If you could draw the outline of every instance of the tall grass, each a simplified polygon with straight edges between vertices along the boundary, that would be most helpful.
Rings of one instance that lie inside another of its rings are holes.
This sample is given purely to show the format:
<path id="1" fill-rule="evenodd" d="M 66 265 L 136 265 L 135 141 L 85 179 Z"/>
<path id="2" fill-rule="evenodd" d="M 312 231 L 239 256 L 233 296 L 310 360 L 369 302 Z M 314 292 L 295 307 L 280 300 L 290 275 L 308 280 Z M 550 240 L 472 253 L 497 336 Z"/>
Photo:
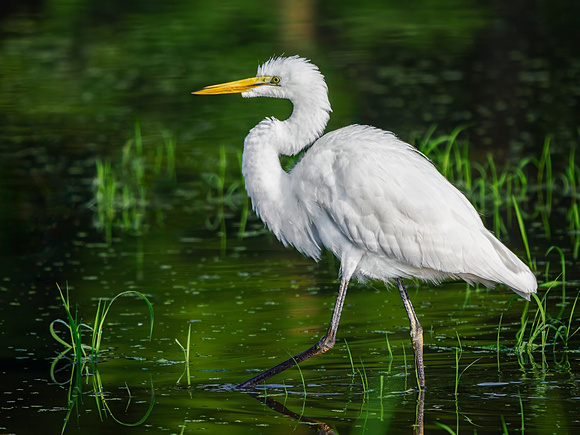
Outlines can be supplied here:
<path id="1" fill-rule="evenodd" d="M 528 240 L 527 233 L 520 209 L 517 200 L 512 196 L 512 201 L 517 220 L 522 240 L 526 253 L 528 261 L 529 266 L 533 269 L 535 269 L 532 259 Z"/>
<path id="2" fill-rule="evenodd" d="M 223 253 L 226 249 L 227 233 L 226 219 L 230 216 L 236 213 L 240 214 L 238 225 L 237 237 L 242 238 L 247 235 L 246 231 L 250 204 L 249 199 L 245 190 L 243 177 L 241 176 L 242 154 L 238 152 L 237 159 L 240 170 L 239 175 L 230 180 L 227 177 L 228 160 L 225 146 L 220 146 L 218 167 L 216 172 L 208 172 L 201 175 L 208 187 L 207 196 L 207 203 L 214 206 L 210 214 L 206 218 L 205 226 L 210 230 L 219 232 L 221 249 Z"/>
<path id="3" fill-rule="evenodd" d="M 540 352 L 542 359 L 542 368 L 546 368 L 546 351 L 548 346 L 555 350 L 560 342 L 567 349 L 570 339 L 580 330 L 580 326 L 574 329 L 573 320 L 578 299 L 580 296 L 580 291 L 575 299 L 567 316 L 561 311 L 557 316 L 553 317 L 548 314 L 548 309 L 547 302 L 549 293 L 555 287 L 551 287 L 546 290 L 541 298 L 535 294 L 532 295 L 535 309 L 530 308 L 531 303 L 526 301 L 520 320 L 520 327 L 516 334 L 516 341 L 515 348 L 519 356 L 521 365 L 525 363 L 524 357 L 535 365 L 533 356 L 535 352 Z"/>
<path id="4" fill-rule="evenodd" d="M 175 159 L 176 141 L 168 132 L 163 132 L 163 142 L 157 144 L 155 148 L 146 145 L 142 135 L 140 125 L 137 120 L 134 127 L 133 137 L 126 142 L 119 157 L 113 160 L 109 159 L 97 159 L 96 164 L 96 173 L 93 183 L 93 190 L 94 196 L 89 205 L 95 212 L 94 223 L 97 229 L 103 231 L 108 244 L 112 243 L 113 229 L 118 228 L 125 233 L 140 234 L 146 229 L 147 215 L 147 210 L 152 208 L 155 201 L 153 185 L 161 185 L 175 187 L 176 181 Z M 163 219 L 161 207 L 156 207 L 157 222 L 162 223 Z"/>
<path id="5" fill-rule="evenodd" d="M 546 368 L 546 351 L 549 346 L 555 351 L 560 344 L 567 350 L 569 341 L 580 329 L 573 324 L 577 302 L 580 295 L 580 291 L 572 303 L 567 300 L 567 263 L 563 249 L 553 245 L 545 252 L 546 264 L 544 283 L 539 287 L 547 289 L 539 296 L 533 293 L 531 302 L 526 302 L 520 318 L 520 326 L 516 334 L 516 340 L 515 349 L 519 356 L 519 360 L 522 365 L 527 360 L 535 364 L 533 356 L 536 352 L 540 352 L 542 357 L 542 368 Z M 555 280 L 549 277 L 551 262 L 549 261 L 550 255 L 556 253 L 559 261 L 560 271 Z M 555 306 L 560 308 L 553 314 L 555 309 L 548 306 L 548 299 L 553 291 L 560 289 L 560 302 Z"/>
<path id="6" fill-rule="evenodd" d="M 346 339 L 344 339 L 345 343 L 345 345 L 351 366 L 351 372 L 353 375 L 356 374 L 356 371 L 352 356 L 350 349 L 350 348 Z"/>
<path id="7" fill-rule="evenodd" d="M 546 137 L 540 158 L 537 164 L 538 171 L 536 180 L 537 188 L 538 203 L 537 205 L 544 228 L 545 234 L 547 238 L 550 238 L 551 234 L 549 219 L 551 213 L 554 182 L 552 172 L 550 145 L 550 138 Z"/>

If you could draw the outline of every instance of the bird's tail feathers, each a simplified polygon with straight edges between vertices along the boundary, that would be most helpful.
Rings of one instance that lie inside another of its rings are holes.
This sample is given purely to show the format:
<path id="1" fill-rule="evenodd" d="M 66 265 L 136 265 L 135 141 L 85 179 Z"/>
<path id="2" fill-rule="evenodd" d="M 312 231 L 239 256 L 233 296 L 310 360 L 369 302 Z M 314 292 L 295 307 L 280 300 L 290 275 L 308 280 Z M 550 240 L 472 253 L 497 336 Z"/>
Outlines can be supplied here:
<path id="1" fill-rule="evenodd" d="M 479 277 L 486 281 L 494 281 L 506 285 L 517 294 L 527 300 L 530 300 L 530 295 L 537 292 L 537 281 L 535 276 L 527 265 L 525 264 L 496 238 L 491 232 L 486 231 L 487 240 L 492 244 L 497 255 L 497 261 L 491 261 L 498 264 L 493 264 L 494 268 L 491 268 L 491 273 L 489 273 L 490 269 L 486 268 L 489 274 Z M 487 286 L 485 282 L 482 283 Z"/>

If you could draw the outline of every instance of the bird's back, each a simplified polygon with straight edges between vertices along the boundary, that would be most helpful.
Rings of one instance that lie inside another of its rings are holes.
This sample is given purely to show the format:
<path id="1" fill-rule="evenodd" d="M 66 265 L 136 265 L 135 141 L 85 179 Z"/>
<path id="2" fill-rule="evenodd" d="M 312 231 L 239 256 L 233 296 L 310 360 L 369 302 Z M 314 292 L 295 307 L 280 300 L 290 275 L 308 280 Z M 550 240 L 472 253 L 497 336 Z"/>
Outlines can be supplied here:
<path id="1" fill-rule="evenodd" d="M 495 282 L 503 283 L 524 297 L 535 291 L 537 286 L 534 275 L 523 263 L 485 228 L 478 213 L 464 196 L 442 176 L 426 157 L 410 145 L 399 140 L 391 133 L 371 127 L 354 125 L 326 134 L 315 143 L 291 172 L 293 190 L 299 203 L 309 215 L 322 244 L 344 262 L 345 255 L 361 255 L 354 273 L 360 277 L 370 277 L 387 281 L 396 277 L 412 277 L 437 282 L 448 277 L 458 278 L 491 286 Z"/>

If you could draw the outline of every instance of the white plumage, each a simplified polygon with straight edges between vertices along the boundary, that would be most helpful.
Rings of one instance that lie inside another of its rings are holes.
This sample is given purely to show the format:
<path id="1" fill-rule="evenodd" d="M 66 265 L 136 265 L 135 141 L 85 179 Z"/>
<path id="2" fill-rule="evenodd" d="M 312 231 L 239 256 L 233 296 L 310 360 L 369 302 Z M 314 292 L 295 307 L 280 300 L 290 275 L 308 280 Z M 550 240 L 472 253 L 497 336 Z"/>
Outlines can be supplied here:
<path id="1" fill-rule="evenodd" d="M 294 107 L 291 117 L 284 121 L 266 117 L 245 138 L 242 170 L 255 211 L 280 241 L 317 260 L 325 247 L 341 260 L 342 283 L 328 334 L 314 348 L 332 347 L 348 282 L 352 276 L 390 281 L 396 279 L 413 328 L 414 321 L 420 327 L 400 278 L 414 277 L 438 283 L 445 278 L 459 278 L 471 283 L 481 283 L 489 287 L 496 283 L 504 284 L 528 300 L 538 286 L 531 270 L 485 228 L 479 215 L 462 193 L 443 177 L 423 154 L 391 133 L 370 126 L 353 125 L 322 135 L 331 111 L 326 83 L 318 68 L 305 59 L 296 57 L 274 58 L 259 67 L 255 78 L 206 87 L 195 93 L 206 94 L 240 92 L 245 97 L 269 97 L 290 99 Z M 278 156 L 295 154 L 312 145 L 288 174 L 282 169 Z M 246 387 L 262 381 L 288 367 L 273 369 L 241 385 Z M 418 338 L 414 337 L 415 352 L 419 350 Z M 420 346 L 422 366 L 422 334 Z"/>

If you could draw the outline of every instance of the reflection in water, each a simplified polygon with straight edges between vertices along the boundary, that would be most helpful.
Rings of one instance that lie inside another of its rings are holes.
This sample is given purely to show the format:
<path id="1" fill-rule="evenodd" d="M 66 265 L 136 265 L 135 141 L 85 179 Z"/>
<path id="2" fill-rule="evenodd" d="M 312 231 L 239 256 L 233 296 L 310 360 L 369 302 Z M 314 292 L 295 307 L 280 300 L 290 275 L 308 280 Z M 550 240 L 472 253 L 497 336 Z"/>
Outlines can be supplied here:
<path id="1" fill-rule="evenodd" d="M 299 422 L 307 424 L 315 433 L 332 435 L 336 433 L 328 424 L 305 416 L 292 411 L 285 406 L 269 396 L 263 396 L 259 394 L 250 392 L 246 394 L 263 403 L 273 410 L 281 414 L 289 417 Z"/>
<path id="2" fill-rule="evenodd" d="M 111 392 L 116 390 L 111 386 L 105 392 L 100 371 L 96 362 L 83 362 L 80 366 L 71 361 L 64 367 L 58 370 L 56 368 L 60 361 L 67 360 L 64 352 L 53 359 L 50 374 L 51 378 L 56 386 L 68 386 L 66 413 L 62 425 L 61 433 L 64 433 L 71 419 L 75 415 L 80 419 L 83 404 L 82 397 L 88 393 L 94 397 L 97 410 L 102 422 L 107 416 L 122 426 L 129 427 L 141 426 L 149 418 L 155 405 L 155 390 L 152 375 L 149 376 L 150 397 L 148 409 L 141 414 L 140 407 L 141 400 L 134 401 L 132 392 L 126 381 L 123 386 L 119 385 L 118 389 L 127 391 L 127 401 L 124 408 L 114 403 L 120 399 L 112 396 Z M 62 371 L 71 368 L 70 379 L 60 382 L 56 381 L 56 372 Z M 124 422 L 117 414 L 121 414 L 124 418 L 136 412 L 141 417 L 135 422 Z M 91 381 L 90 385 L 86 380 L 87 376 Z M 134 403 L 130 410 L 132 400 Z M 82 390 L 85 384 L 85 391 Z"/>
<path id="3" fill-rule="evenodd" d="M 253 392 L 245 392 L 251 397 L 266 405 L 271 409 L 278 413 L 289 417 L 299 422 L 307 424 L 314 432 L 322 434 L 335 434 L 335 431 L 326 423 L 297 413 L 291 410 L 270 396 L 266 396 Z M 417 400 L 415 424 L 413 428 L 413 433 L 416 435 L 424 435 L 424 412 L 425 390 L 423 389 L 419 391 Z"/>
<path id="4" fill-rule="evenodd" d="M 423 435 L 424 431 L 424 409 L 425 391 L 426 390 L 422 389 L 419 391 L 419 395 L 417 399 L 416 416 L 416 421 L 414 429 L 414 433 L 418 435 Z"/>

